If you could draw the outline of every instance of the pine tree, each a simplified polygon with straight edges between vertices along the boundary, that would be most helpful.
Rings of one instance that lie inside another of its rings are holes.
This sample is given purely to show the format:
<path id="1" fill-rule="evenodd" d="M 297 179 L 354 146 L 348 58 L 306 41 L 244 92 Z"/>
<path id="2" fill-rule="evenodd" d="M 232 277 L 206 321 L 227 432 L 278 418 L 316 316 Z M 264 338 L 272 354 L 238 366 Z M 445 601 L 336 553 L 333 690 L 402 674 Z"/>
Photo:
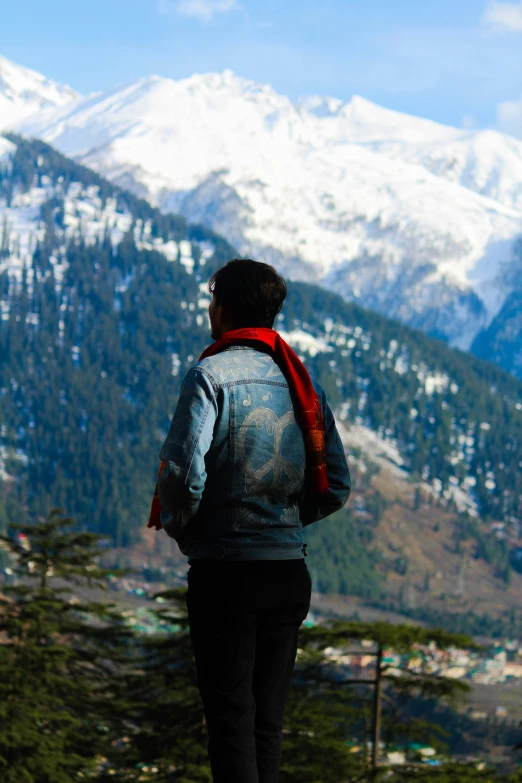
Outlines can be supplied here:
<path id="1" fill-rule="evenodd" d="M 140 781 L 152 781 L 156 783 L 210 783 L 212 779 L 207 749 L 208 736 L 206 732 L 204 714 L 197 683 L 184 596 L 187 589 L 178 588 L 160 592 L 155 596 L 168 604 L 154 611 L 170 632 L 141 637 L 139 665 L 125 676 L 125 691 L 131 703 L 127 717 L 130 724 L 126 741 L 117 757 L 113 752 L 112 759 L 116 772 L 110 779 L 119 783 L 126 782 L 131 771 L 140 768 Z"/>
<path id="2" fill-rule="evenodd" d="M 438 725 L 410 717 L 405 709 L 407 703 L 413 696 L 454 705 L 469 692 L 469 686 L 461 681 L 433 675 L 427 667 L 400 667 L 400 673 L 382 660 L 386 648 L 409 657 L 416 655 L 418 646 L 434 642 L 440 650 L 453 646 L 475 648 L 470 638 L 459 634 L 407 625 L 392 625 L 384 622 L 366 623 L 350 621 L 330 621 L 324 625 L 300 629 L 307 649 L 312 650 L 312 665 L 306 675 L 314 680 L 325 676 L 329 680 L 328 667 L 321 666 L 321 651 L 328 647 L 344 649 L 351 640 L 372 640 L 375 645 L 375 675 L 366 685 L 371 684 L 370 692 L 359 704 L 358 721 L 371 702 L 371 718 L 362 739 L 365 746 L 367 741 L 371 740 L 372 752 L 371 774 L 376 774 L 378 759 L 377 749 L 381 738 L 381 726 L 387 745 L 392 744 L 398 740 L 419 740 L 429 742 L 443 750 L 442 733 Z M 336 678 L 333 685 L 337 688 L 343 684 L 353 686 L 357 681 L 352 679 Z M 383 713 L 383 699 L 387 710 Z"/>
<path id="3" fill-rule="evenodd" d="M 0 603 L 0 778 L 3 783 L 69 783 L 73 781 L 97 779 L 112 743 L 123 731 L 122 719 L 128 706 L 119 689 L 118 668 L 126 665 L 131 634 L 114 605 L 77 598 L 72 591 L 105 587 L 109 571 L 98 565 L 97 534 L 73 531 L 75 520 L 62 517 L 60 510 L 54 509 L 46 521 L 32 525 L 13 524 L 9 527 L 18 535 L 0 537 L 13 559 L 16 582 L 3 588 L 7 599 Z"/>

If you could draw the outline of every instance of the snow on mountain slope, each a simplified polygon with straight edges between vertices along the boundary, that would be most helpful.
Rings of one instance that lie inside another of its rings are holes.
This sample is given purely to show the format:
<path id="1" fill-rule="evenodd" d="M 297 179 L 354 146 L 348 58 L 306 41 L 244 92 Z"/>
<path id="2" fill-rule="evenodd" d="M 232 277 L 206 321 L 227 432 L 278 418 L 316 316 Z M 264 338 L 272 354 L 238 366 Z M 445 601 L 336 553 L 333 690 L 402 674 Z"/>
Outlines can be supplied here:
<path id="1" fill-rule="evenodd" d="M 133 223 L 132 213 L 118 210 L 117 200 L 113 197 L 102 200 L 97 186 L 85 186 L 75 181 L 65 188 L 54 185 L 44 176 L 41 186 L 33 186 L 25 192 L 15 192 L 9 206 L 0 194 L 0 249 L 4 252 L 0 257 L 0 274 L 7 270 L 12 278 L 21 281 L 24 269 L 29 268 L 38 245 L 44 241 L 46 233 L 45 223 L 42 219 L 42 207 L 53 198 L 63 199 L 62 242 L 50 258 L 54 277 L 59 285 L 67 267 L 66 254 L 67 243 L 80 233 L 87 246 L 102 241 L 108 235 L 114 248 L 119 244 Z M 168 241 L 152 236 L 151 221 L 136 220 L 134 228 L 134 240 L 138 250 L 153 250 L 163 254 L 168 261 L 181 264 L 188 274 L 192 274 L 194 265 L 193 250 L 197 247 L 200 266 L 215 252 L 211 242 Z M 0 301 L 0 317 L 6 321 L 9 316 L 9 298 Z M 2 162 L 2 142 L 7 141 L 0 136 L 0 165 Z M 29 283 L 33 278 L 33 268 L 27 272 Z M 7 151 L 12 154 L 15 144 Z M 123 291 L 121 284 L 118 290 Z"/>
<path id="2" fill-rule="evenodd" d="M 60 85 L 36 72 L 19 66 L 0 56 L 0 129 L 4 129 L 30 115 L 58 107 L 69 103 L 79 98 L 79 94 L 68 86 Z"/>
<path id="3" fill-rule="evenodd" d="M 211 240 L 165 240 L 154 233 L 151 219 L 134 218 L 129 206 L 121 206 L 116 195 L 102 197 L 98 184 L 84 184 L 80 181 L 64 182 L 64 175 L 53 178 L 43 172 L 29 188 L 15 187 L 12 193 L 6 183 L 13 171 L 13 160 L 18 146 L 0 135 L 0 274 L 7 272 L 10 280 L 20 282 L 25 274 L 31 287 L 34 282 L 34 256 L 39 244 L 45 243 L 47 229 L 44 217 L 51 203 L 55 214 L 59 213 L 59 239 L 49 260 L 56 283 L 60 285 L 68 265 L 66 258 L 68 244 L 80 235 L 87 246 L 104 242 L 107 237 L 116 248 L 134 223 L 134 241 L 138 250 L 155 251 L 164 255 L 168 262 L 179 263 L 189 275 L 193 275 L 195 250 L 201 268 L 217 249 Z M 0 298 L 0 318 L 5 321 L 9 318 L 10 302 L 9 293 L 5 299 Z M 120 284 L 117 291 L 125 291 L 125 284 Z M 43 156 L 39 156 L 37 166 L 42 166 Z"/>
<path id="4" fill-rule="evenodd" d="M 441 336 L 462 348 L 469 348 L 475 335 L 492 321 L 511 289 L 509 264 L 512 239 L 522 231 L 522 143 L 496 133 L 462 131 L 386 110 L 357 97 L 346 103 L 330 98 L 307 98 L 294 104 L 268 87 L 225 73 L 199 75 L 177 82 L 155 76 L 63 106 L 43 118 L 35 116 L 16 125 L 18 133 L 42 138 L 68 155 L 170 211 L 176 211 L 223 234 L 243 254 L 274 263 L 290 277 L 318 281 L 368 306 Z"/>
<path id="5" fill-rule="evenodd" d="M 297 105 L 311 116 L 319 119 L 322 135 L 338 143 L 344 140 L 360 145 L 391 158 L 421 165 L 432 173 L 510 206 L 522 209 L 522 141 L 491 130 L 464 130 L 441 125 L 433 121 L 404 114 L 383 108 L 357 96 L 347 103 L 315 96 L 301 99 Z"/>

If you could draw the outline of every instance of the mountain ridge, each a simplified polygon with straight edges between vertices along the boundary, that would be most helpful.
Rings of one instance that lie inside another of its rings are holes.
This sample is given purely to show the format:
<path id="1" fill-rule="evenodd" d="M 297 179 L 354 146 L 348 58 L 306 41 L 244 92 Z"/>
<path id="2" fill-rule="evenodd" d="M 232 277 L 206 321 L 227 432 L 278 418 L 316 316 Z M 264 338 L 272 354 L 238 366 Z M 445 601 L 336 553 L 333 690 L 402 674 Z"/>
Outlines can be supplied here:
<path id="1" fill-rule="evenodd" d="M 270 88 L 226 71 L 221 74 L 198 74 L 179 81 L 153 76 L 75 101 L 41 117 L 33 117 L 16 124 L 17 132 L 49 141 L 61 151 L 161 207 L 163 211 L 183 214 L 190 222 L 203 223 L 225 237 L 243 254 L 274 263 L 292 279 L 313 280 L 342 293 L 345 298 L 409 323 L 468 351 L 477 335 L 490 327 L 513 291 L 511 247 L 522 229 L 522 142 L 495 132 L 462 130 L 385 109 L 355 95 L 346 103 L 330 97 L 314 96 L 294 102 Z"/>
<path id="2" fill-rule="evenodd" d="M 17 122 L 37 112 L 66 104 L 79 99 L 82 96 L 67 85 L 61 85 L 35 71 L 15 64 L 0 55 L 0 127 Z"/>

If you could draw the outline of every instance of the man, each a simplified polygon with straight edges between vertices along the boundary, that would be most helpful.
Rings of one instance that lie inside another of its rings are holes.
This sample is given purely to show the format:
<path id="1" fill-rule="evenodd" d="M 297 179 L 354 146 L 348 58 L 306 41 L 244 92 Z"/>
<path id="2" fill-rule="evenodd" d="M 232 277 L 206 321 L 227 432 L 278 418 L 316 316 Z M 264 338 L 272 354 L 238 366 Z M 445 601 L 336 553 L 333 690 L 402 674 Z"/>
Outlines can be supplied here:
<path id="1" fill-rule="evenodd" d="M 302 541 L 302 528 L 342 508 L 350 493 L 350 478 L 342 444 L 322 388 L 310 378 L 303 364 L 272 327 L 286 296 L 286 284 L 273 267 L 250 260 L 233 260 L 214 274 L 209 283 L 211 336 L 215 340 L 185 378 L 169 432 L 159 455 L 162 461 L 149 526 L 163 527 L 189 559 L 187 602 L 191 638 L 209 738 L 208 749 L 214 783 L 274 783 L 278 780 L 284 712 L 296 656 L 299 627 L 309 612 L 312 583 L 304 560 L 307 544 Z"/>

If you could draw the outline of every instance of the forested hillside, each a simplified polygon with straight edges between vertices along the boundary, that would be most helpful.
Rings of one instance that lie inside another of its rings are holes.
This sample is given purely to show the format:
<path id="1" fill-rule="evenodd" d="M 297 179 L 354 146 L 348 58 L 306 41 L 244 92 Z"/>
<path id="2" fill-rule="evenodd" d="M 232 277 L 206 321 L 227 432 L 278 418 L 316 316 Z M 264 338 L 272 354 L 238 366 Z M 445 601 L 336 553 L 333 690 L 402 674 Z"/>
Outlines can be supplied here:
<path id="1" fill-rule="evenodd" d="M 163 215 L 144 202 L 113 187 L 88 170 L 77 166 L 43 144 L 19 142 L 0 174 L 0 203 L 4 208 L 0 285 L 2 316 L 0 328 L 0 388 L 2 496 L 9 519 L 39 516 L 56 504 L 68 510 L 92 531 L 109 533 L 117 544 L 128 544 L 148 515 L 159 447 L 175 405 L 181 379 L 208 341 L 208 326 L 196 311 L 205 254 L 216 267 L 234 255 L 231 246 L 208 231 L 187 225 L 182 218 Z M 40 201 L 36 222 L 40 236 L 24 225 L 20 232 L 17 213 Z M 143 236 L 147 249 L 139 249 L 134 238 Z M 29 247 L 24 257 L 20 247 L 24 240 Z"/>
<path id="2" fill-rule="evenodd" d="M 520 514 L 522 498 L 522 384 L 495 366 L 460 351 L 449 349 L 445 344 L 381 316 L 346 303 L 339 297 L 314 286 L 294 284 L 284 311 L 284 323 L 297 345 L 303 339 L 295 329 L 303 329 L 330 350 L 307 356 L 308 366 L 327 390 L 341 420 L 367 425 L 399 449 L 405 469 L 457 497 L 465 492 L 483 518 L 509 519 Z"/>
<path id="3" fill-rule="evenodd" d="M 181 378 L 209 341 L 206 283 L 211 271 L 235 255 L 234 249 L 219 237 L 176 216 L 163 214 L 43 145 L 11 137 L 0 160 L 0 489 L 4 518 L 21 520 L 43 516 L 57 504 L 94 532 L 107 532 L 118 546 L 135 542 L 147 517 L 159 450 L 176 403 Z M 522 497 L 522 384 L 496 367 L 374 313 L 366 311 L 312 285 L 291 283 L 282 318 L 276 324 L 325 388 L 340 421 L 371 429 L 397 450 L 406 473 L 433 486 L 433 491 L 484 520 L 501 520 L 512 546 L 517 546 Z"/>

